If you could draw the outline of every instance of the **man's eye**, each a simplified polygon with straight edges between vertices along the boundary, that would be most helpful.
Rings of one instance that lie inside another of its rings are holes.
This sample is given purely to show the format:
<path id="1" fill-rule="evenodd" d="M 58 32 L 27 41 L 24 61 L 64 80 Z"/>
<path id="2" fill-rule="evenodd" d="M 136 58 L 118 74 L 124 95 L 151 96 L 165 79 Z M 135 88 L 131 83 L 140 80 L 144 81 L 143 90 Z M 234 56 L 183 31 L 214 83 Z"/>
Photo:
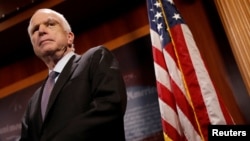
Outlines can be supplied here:
<path id="1" fill-rule="evenodd" d="M 55 24 L 55 22 L 50 22 L 46 25 L 49 26 L 54 26 Z"/>
<path id="2" fill-rule="evenodd" d="M 37 30 L 38 32 L 38 27 L 37 26 L 33 28 L 31 32 L 32 34 L 36 32 Z"/>

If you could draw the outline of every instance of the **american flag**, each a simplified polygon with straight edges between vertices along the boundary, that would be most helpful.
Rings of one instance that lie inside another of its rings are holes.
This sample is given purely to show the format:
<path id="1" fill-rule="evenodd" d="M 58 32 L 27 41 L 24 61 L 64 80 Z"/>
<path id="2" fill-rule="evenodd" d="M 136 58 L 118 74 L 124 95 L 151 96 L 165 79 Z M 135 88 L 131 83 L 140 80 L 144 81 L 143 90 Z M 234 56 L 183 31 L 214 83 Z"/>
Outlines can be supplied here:
<path id="1" fill-rule="evenodd" d="M 214 86 L 211 80 L 205 65 L 191 33 L 190 30 L 177 10 L 174 4 L 173 0 L 147 0 L 149 24 L 150 24 L 150 32 L 152 47 L 157 88 L 164 135 L 164 140 L 183 141 L 181 140 L 196 141 L 203 141 L 208 140 L 208 125 L 219 125 L 234 124 L 234 122 L 226 108 L 218 97 L 219 95 Z"/>

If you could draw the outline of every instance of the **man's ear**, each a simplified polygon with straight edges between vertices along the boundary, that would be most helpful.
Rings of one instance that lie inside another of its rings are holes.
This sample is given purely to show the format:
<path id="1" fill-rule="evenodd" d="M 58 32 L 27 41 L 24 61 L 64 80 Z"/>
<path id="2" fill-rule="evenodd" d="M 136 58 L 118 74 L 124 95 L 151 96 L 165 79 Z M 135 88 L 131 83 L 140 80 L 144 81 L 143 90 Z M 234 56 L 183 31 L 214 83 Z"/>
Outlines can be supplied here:
<path id="1" fill-rule="evenodd" d="M 74 40 L 74 33 L 73 32 L 69 32 L 68 35 L 68 44 L 72 45 Z"/>

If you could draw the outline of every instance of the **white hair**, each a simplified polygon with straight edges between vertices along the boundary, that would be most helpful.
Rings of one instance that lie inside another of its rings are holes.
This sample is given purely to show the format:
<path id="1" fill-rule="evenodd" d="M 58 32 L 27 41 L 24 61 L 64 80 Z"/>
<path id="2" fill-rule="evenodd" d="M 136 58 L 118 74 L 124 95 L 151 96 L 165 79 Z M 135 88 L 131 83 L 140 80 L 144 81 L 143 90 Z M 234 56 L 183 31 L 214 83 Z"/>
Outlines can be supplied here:
<path id="1" fill-rule="evenodd" d="M 41 9 L 40 9 L 35 12 L 35 13 L 40 12 L 52 13 L 56 15 L 59 19 L 60 20 L 61 20 L 62 25 L 65 31 L 68 32 L 72 32 L 70 25 L 64 16 L 58 12 L 55 11 L 51 9 L 45 8 Z M 28 32 L 30 35 L 31 27 L 31 20 L 30 20 L 28 28 Z"/>

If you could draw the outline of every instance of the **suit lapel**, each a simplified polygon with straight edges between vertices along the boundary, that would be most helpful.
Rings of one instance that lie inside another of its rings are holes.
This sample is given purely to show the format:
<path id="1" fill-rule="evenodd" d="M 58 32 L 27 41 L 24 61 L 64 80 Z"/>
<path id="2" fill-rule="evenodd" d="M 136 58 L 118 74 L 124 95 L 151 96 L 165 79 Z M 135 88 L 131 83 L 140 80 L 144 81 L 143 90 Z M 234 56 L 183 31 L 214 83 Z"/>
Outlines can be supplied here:
<path id="1" fill-rule="evenodd" d="M 33 107 L 34 111 L 33 110 L 31 111 L 35 113 L 34 114 L 35 118 L 34 116 L 35 121 L 40 121 L 36 123 L 37 128 L 38 126 L 39 131 L 41 131 L 43 120 L 42 122 L 41 107 L 41 103 L 38 101 L 41 101 L 42 92 L 43 86 L 44 88 L 44 82 L 43 85 L 39 88 L 38 89 L 34 94 L 34 96 L 33 94 L 34 98 L 32 100 L 34 104 L 35 105 L 31 105 L 35 107 L 34 109 Z"/>
<path id="2" fill-rule="evenodd" d="M 72 74 L 77 67 L 78 65 L 78 63 L 77 63 L 80 58 L 80 56 L 78 55 L 73 55 L 66 65 L 63 70 L 59 76 L 59 77 L 51 93 L 51 94 L 48 104 L 45 116 L 45 119 L 43 120 L 46 120 L 47 115 L 50 110 L 60 91 L 63 87 L 65 84 L 69 79 Z"/>

